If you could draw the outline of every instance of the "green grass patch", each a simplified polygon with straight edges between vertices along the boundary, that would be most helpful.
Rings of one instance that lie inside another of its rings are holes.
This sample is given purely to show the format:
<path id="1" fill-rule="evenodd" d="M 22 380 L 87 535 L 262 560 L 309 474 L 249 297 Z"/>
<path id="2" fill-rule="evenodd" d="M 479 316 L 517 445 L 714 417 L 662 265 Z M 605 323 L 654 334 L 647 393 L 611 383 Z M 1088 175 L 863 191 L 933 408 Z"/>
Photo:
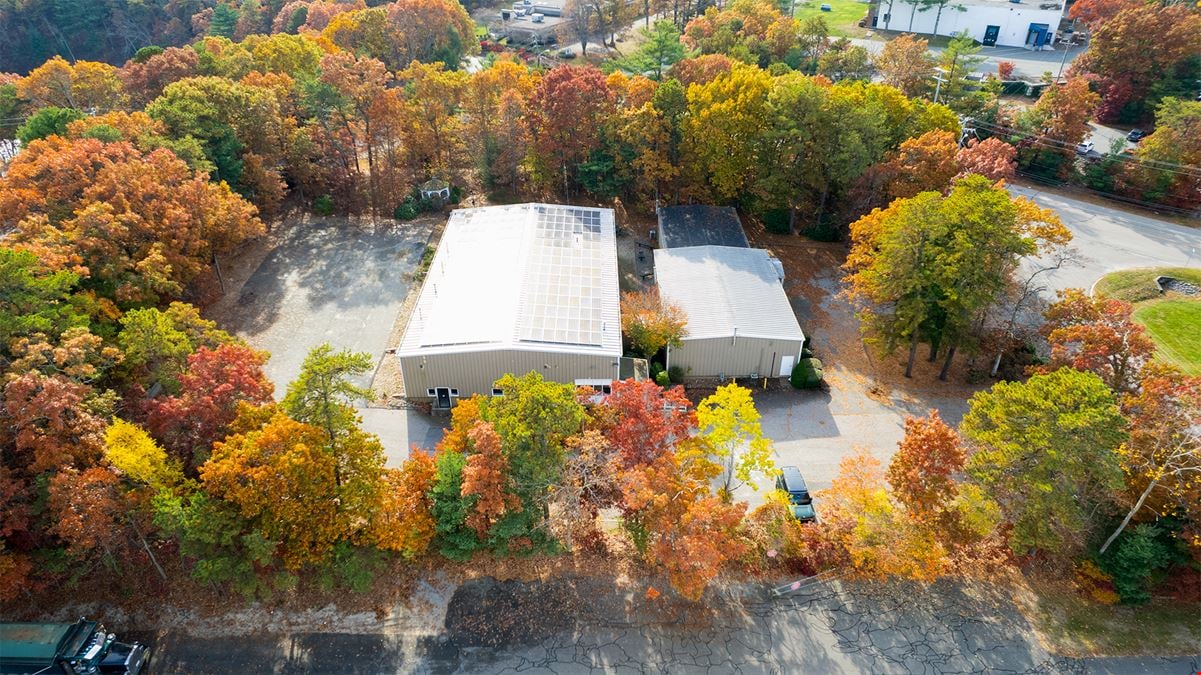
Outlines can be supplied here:
<path id="1" fill-rule="evenodd" d="M 797 0 L 795 4 L 794 16 L 802 21 L 812 16 L 820 16 L 824 18 L 830 29 L 832 35 L 840 37 L 863 37 L 867 31 L 857 25 L 866 15 L 870 4 L 856 0 Z M 823 3 L 831 5 L 831 11 L 827 12 L 820 11 Z"/>
<path id="2" fill-rule="evenodd" d="M 1169 276 L 1201 286 L 1201 269 L 1193 268 L 1140 268 L 1117 271 L 1106 275 L 1097 282 L 1095 289 L 1096 294 L 1136 303 L 1161 297 L 1155 280 L 1158 276 Z"/>
<path id="3" fill-rule="evenodd" d="M 1132 318 L 1146 327 L 1157 346 L 1157 357 L 1161 360 L 1174 365 L 1182 371 L 1190 374 L 1201 375 L 1201 300 L 1180 298 L 1148 302 L 1137 307 Z"/>
<path id="4" fill-rule="evenodd" d="M 1069 656 L 1176 655 L 1196 653 L 1201 636 L 1201 615 L 1196 604 L 1166 600 L 1155 600 L 1147 604 L 1134 606 L 1108 606 L 1093 601 L 1070 590 L 1040 584 L 1034 588 L 1037 595 L 1033 621 L 1054 652 Z"/>

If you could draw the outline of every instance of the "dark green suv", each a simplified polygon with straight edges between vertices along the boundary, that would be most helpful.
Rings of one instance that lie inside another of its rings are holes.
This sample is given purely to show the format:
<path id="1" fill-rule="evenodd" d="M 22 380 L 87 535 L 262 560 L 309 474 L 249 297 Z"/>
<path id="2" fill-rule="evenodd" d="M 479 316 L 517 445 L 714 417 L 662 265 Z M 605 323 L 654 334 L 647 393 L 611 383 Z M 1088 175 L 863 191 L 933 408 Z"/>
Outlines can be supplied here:
<path id="1" fill-rule="evenodd" d="M 788 494 L 794 516 L 801 522 L 815 522 L 817 517 L 813 501 L 806 484 L 798 468 L 794 466 L 784 466 L 776 477 L 776 489 L 784 491 Z"/>

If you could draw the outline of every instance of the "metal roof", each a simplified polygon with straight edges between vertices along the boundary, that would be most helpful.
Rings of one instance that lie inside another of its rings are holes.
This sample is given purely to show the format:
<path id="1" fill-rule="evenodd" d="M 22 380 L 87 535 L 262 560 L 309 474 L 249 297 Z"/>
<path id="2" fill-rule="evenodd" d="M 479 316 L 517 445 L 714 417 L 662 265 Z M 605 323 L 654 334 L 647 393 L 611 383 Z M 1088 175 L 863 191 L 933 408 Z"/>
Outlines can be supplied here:
<path id="1" fill-rule="evenodd" d="M 616 243 L 613 210 L 545 204 L 524 204 L 456 210 L 452 213 L 397 352 L 398 356 L 503 349 L 621 355 L 621 344 Z"/>
<path id="2" fill-rule="evenodd" d="M 0 623 L 0 655 L 13 660 L 52 661 L 63 647 L 73 645 L 66 645 L 67 637 L 80 635 L 76 629 L 78 624 L 62 623 Z M 74 656 L 80 645 L 75 645 L 69 656 Z"/>
<path id="3" fill-rule="evenodd" d="M 750 246 L 735 208 L 706 205 L 684 205 L 659 208 L 657 212 L 660 236 L 660 247 L 665 248 L 673 248 L 709 245 L 743 247 Z"/>
<path id="4" fill-rule="evenodd" d="M 681 308 L 687 316 L 688 335 L 685 340 L 737 336 L 777 339 L 803 340 L 804 336 L 782 285 L 780 273 L 767 252 L 761 249 L 718 246 L 681 247 L 654 251 L 655 277 L 662 299 Z"/>

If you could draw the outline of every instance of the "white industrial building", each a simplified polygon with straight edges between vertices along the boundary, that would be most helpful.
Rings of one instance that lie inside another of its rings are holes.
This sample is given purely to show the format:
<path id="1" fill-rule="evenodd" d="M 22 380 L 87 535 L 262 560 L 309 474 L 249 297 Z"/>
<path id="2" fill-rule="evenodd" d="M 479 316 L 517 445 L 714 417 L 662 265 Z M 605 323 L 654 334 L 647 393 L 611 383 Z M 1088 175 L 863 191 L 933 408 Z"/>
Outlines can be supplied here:
<path id="1" fill-rule="evenodd" d="M 679 348 L 668 348 L 667 367 L 678 366 L 686 370 L 685 377 L 752 378 L 787 377 L 800 357 L 805 338 L 782 285 L 784 267 L 763 249 L 714 245 L 659 249 L 654 252 L 655 278 L 662 299 L 681 308 L 687 317 L 687 335 Z"/>
<path id="2" fill-rule="evenodd" d="M 450 217 L 397 352 L 407 399 L 432 401 L 434 407 L 444 409 L 473 394 L 500 395 L 492 384 L 505 374 L 541 373 L 546 380 L 603 388 L 621 376 L 622 350 L 614 213 L 609 209 L 543 204 L 526 204 L 455 210 Z"/>
<path id="3" fill-rule="evenodd" d="M 929 35 L 934 34 L 937 22 L 937 35 L 952 36 L 965 32 L 978 42 L 986 46 L 1024 47 L 1032 49 L 1051 48 L 1064 14 L 1064 2 L 1029 0 L 952 0 L 940 9 L 936 5 L 923 10 L 921 4 L 894 0 L 890 8 L 888 0 L 878 0 L 872 10 L 872 26 L 881 29 Z"/>

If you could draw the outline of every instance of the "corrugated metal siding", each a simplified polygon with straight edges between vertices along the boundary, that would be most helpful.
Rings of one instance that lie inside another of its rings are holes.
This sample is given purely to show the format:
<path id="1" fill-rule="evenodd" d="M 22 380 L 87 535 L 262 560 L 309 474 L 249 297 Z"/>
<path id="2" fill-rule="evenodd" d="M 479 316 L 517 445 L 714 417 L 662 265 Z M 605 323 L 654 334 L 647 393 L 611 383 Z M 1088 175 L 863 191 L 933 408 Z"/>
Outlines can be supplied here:
<path id="1" fill-rule="evenodd" d="M 401 357 L 400 364 L 407 398 L 416 399 L 428 398 L 427 389 L 442 387 L 458 389 L 460 399 L 475 393 L 490 395 L 493 383 L 507 373 L 520 375 L 533 371 L 540 372 L 546 380 L 569 383 L 579 379 L 616 379 L 619 375 L 619 358 L 606 356 L 508 350 L 494 350 L 464 353 Z"/>
<path id="2" fill-rule="evenodd" d="M 668 366 L 679 366 L 688 370 L 686 377 L 715 377 L 722 373 L 727 377 L 746 377 L 755 372 L 760 377 L 777 377 L 784 356 L 799 357 L 803 342 L 774 339 L 748 338 L 739 337 L 736 341 L 730 338 L 718 338 L 685 340 L 680 348 L 671 350 L 668 361 Z"/>

